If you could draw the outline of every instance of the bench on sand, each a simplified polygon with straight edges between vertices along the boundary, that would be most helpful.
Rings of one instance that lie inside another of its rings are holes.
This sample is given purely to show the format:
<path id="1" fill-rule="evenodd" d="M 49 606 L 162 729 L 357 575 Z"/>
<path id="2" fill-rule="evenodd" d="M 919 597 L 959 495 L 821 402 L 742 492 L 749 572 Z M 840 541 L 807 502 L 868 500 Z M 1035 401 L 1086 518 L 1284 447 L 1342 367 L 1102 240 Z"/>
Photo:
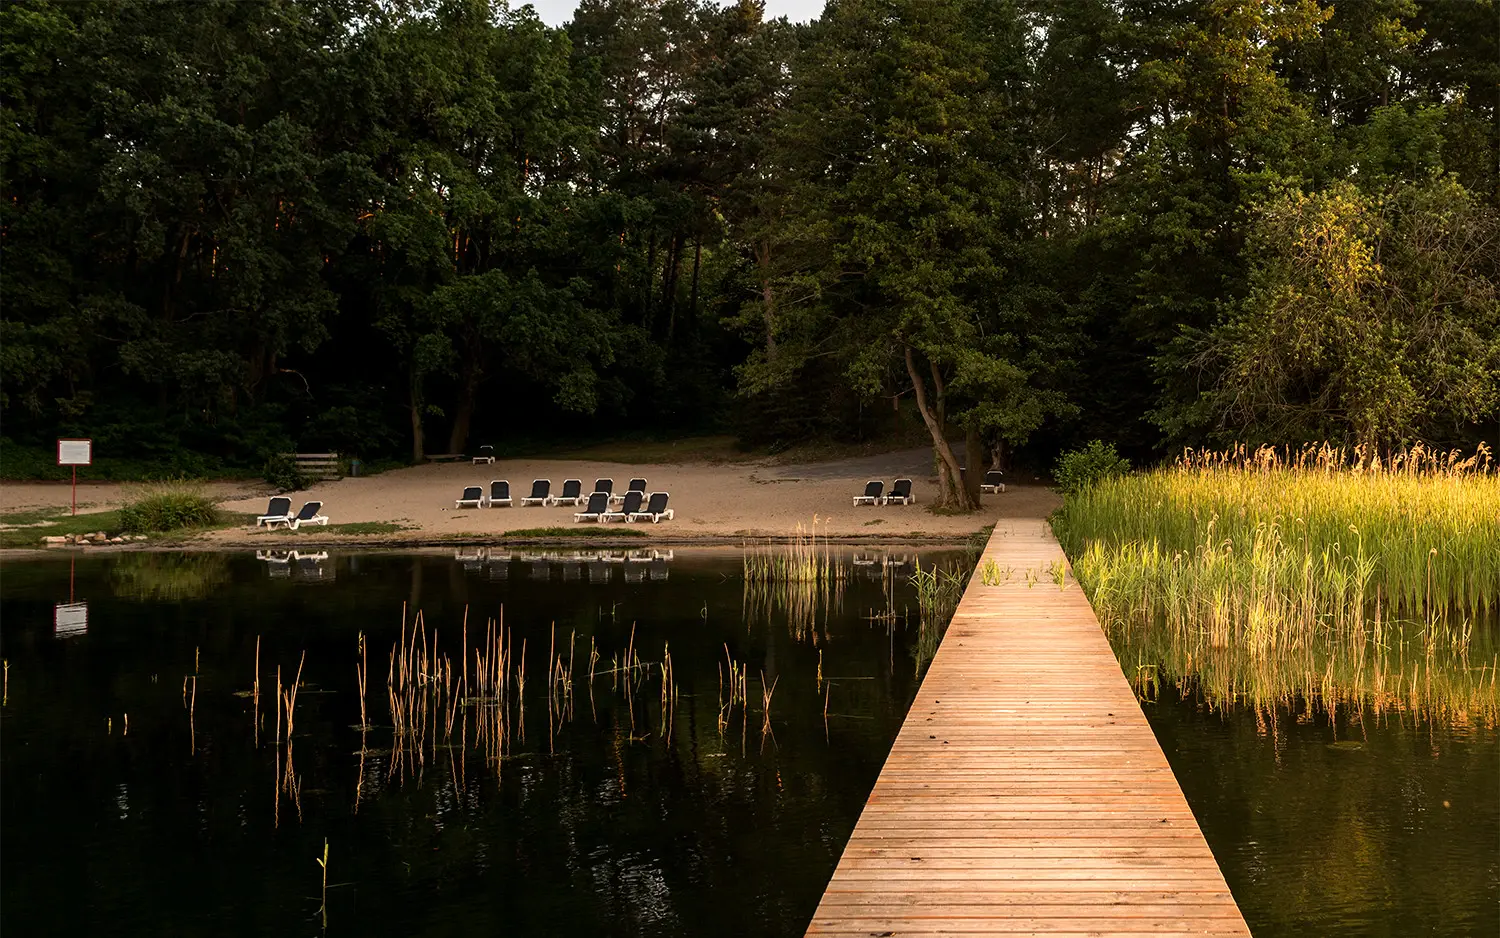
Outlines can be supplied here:
<path id="1" fill-rule="evenodd" d="M 322 480 L 343 478 L 340 455 L 336 453 L 298 453 L 285 455 L 293 460 L 298 471 L 304 477 Z"/>

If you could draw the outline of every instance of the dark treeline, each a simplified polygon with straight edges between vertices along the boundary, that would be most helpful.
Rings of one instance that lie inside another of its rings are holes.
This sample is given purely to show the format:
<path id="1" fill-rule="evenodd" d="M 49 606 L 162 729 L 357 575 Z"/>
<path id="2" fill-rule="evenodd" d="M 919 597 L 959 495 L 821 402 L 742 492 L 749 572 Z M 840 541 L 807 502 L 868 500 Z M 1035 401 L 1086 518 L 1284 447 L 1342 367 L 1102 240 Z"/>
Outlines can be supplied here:
<path id="1" fill-rule="evenodd" d="M 45 447 L 56 434 L 92 435 L 102 450 L 191 468 L 252 464 L 287 448 L 412 458 L 524 437 L 729 429 L 755 444 L 866 437 L 922 422 L 943 470 L 957 468 L 949 438 L 1000 461 L 1100 436 L 1141 457 L 1189 442 L 1471 443 L 1494 433 L 1500 393 L 1500 174 L 1500 28 L 1492 0 L 836 0 L 809 26 L 767 20 L 754 0 L 585 0 L 564 29 L 487 0 L 330 0 L 172 3 L 12 2 L 0 7 L 3 110 L 3 412 L 7 447 Z M 970 500 L 943 471 L 946 501 Z"/>

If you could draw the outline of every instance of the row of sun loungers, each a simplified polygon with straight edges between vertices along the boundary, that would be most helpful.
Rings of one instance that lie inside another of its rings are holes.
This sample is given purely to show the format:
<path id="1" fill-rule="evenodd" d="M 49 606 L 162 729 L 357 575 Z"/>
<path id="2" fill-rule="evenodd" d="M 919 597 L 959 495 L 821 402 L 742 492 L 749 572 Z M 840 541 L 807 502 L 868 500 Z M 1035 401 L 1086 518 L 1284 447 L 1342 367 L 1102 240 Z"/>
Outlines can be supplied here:
<path id="1" fill-rule="evenodd" d="M 853 506 L 866 505 L 913 504 L 915 499 L 912 493 L 912 480 L 904 478 L 895 480 L 889 493 L 884 493 L 884 483 L 879 480 L 869 480 L 862 495 L 853 497 Z M 992 470 L 985 473 L 984 480 L 980 487 L 982 493 L 1002 493 L 1006 490 L 999 470 Z"/>
<path id="2" fill-rule="evenodd" d="M 656 523 L 674 518 L 673 510 L 668 507 L 669 492 L 647 493 L 645 478 L 631 479 L 626 493 L 613 493 L 613 479 L 596 479 L 593 491 L 585 497 L 582 491 L 582 481 L 577 479 L 565 480 L 560 494 L 552 495 L 550 479 L 534 480 L 530 495 L 519 499 L 520 506 L 556 507 L 566 504 L 584 509 L 575 514 L 575 522 L 648 521 Z M 456 508 L 478 508 L 511 507 L 513 501 L 508 480 L 493 480 L 487 495 L 482 486 L 468 486 L 454 503 Z M 613 504 L 619 510 L 609 510 Z"/>
<path id="3" fill-rule="evenodd" d="M 609 496 L 605 493 L 597 492 L 590 494 L 585 510 L 574 514 L 575 522 L 590 521 L 604 522 L 619 521 L 631 522 L 646 521 L 657 523 L 663 520 L 673 520 L 674 510 L 668 507 L 669 494 L 664 492 L 652 493 L 645 508 L 641 506 L 643 493 L 629 490 L 623 497 L 619 511 L 608 511 Z"/>
<path id="4" fill-rule="evenodd" d="M 270 499 L 266 513 L 257 517 L 256 525 L 271 528 L 284 524 L 289 530 L 297 530 L 302 524 L 328 525 L 329 518 L 321 514 L 322 501 L 306 501 L 295 515 L 291 513 L 291 499 L 278 496 Z"/>
<path id="5" fill-rule="evenodd" d="M 889 494 L 884 493 L 884 482 L 877 480 L 867 482 L 863 495 L 853 497 L 853 506 L 866 505 L 913 504 L 915 499 L 912 493 L 912 480 L 908 478 L 896 479 Z"/>

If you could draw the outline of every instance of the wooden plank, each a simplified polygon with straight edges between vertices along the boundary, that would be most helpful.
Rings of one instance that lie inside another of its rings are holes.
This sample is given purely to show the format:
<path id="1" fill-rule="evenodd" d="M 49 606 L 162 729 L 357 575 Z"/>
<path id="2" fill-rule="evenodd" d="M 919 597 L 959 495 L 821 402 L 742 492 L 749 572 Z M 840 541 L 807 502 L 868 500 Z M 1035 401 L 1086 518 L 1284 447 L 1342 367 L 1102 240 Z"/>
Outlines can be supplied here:
<path id="1" fill-rule="evenodd" d="M 1046 934 L 1051 935 L 1250 935 L 1185 799 L 1088 602 L 1069 571 L 1060 589 L 1047 570 L 1067 561 L 1044 521 L 1001 521 L 980 558 L 1011 574 L 1001 585 L 985 586 L 978 573 L 972 578 L 809 927 L 808 935 Z"/>

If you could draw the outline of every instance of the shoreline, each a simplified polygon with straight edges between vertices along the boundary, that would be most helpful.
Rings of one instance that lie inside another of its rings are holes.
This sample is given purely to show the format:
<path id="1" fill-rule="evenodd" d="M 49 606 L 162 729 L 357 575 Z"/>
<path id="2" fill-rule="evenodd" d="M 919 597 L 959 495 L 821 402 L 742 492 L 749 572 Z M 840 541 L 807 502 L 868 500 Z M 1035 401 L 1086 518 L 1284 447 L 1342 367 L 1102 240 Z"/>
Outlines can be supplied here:
<path id="1" fill-rule="evenodd" d="M 801 464 L 687 462 L 633 465 L 568 459 L 500 460 L 493 464 L 442 463 L 321 482 L 287 495 L 295 510 L 304 501 L 318 501 L 331 526 L 272 532 L 245 525 L 175 536 L 167 533 L 137 544 L 88 547 L 84 550 L 407 549 L 514 545 L 731 546 L 804 542 L 811 536 L 833 545 L 962 544 L 999 520 L 1045 519 L 1062 504 L 1059 495 L 1042 485 L 1012 485 L 1006 493 L 983 495 L 978 511 L 959 515 L 929 510 L 938 490 L 930 449 L 915 449 L 857 458 Z M 633 478 L 647 479 L 647 491 L 668 492 L 674 519 L 657 524 L 599 524 L 573 521 L 574 506 L 457 508 L 454 502 L 468 485 L 487 489 L 491 480 L 507 479 L 516 502 L 530 491 L 533 479 L 551 479 L 554 493 L 565 479 L 580 479 L 590 489 L 596 480 L 611 480 L 618 492 Z M 68 485 L 0 484 L 0 512 L 68 511 Z M 220 509 L 253 520 L 275 492 L 263 483 L 214 482 L 200 486 Z M 895 479 L 911 479 L 915 505 L 851 505 L 870 480 L 882 480 L 888 491 Z M 139 488 L 129 484 L 95 483 L 80 493 L 88 502 L 80 517 L 125 505 Z M 75 545 L 41 546 L 46 527 L 37 527 L 35 552 L 73 550 Z M 0 556 L 33 550 L 18 543 Z"/>
<path id="2" fill-rule="evenodd" d="M 707 534 L 664 537 L 560 537 L 542 538 L 451 535 L 443 538 L 350 535 L 325 537 L 263 536 L 256 541 L 225 538 L 208 543 L 202 535 L 173 542 L 170 538 L 128 544 L 70 545 L 0 549 L 0 561 L 69 555 L 81 556 L 146 552 L 196 552 L 276 550 L 346 550 L 403 552 L 434 551 L 458 547 L 528 548 L 562 549 L 743 548 L 796 544 L 796 535 L 750 535 L 744 536 Z M 819 544 L 826 542 L 831 548 L 888 547 L 963 548 L 988 525 L 969 535 L 902 533 L 819 537 Z"/>

